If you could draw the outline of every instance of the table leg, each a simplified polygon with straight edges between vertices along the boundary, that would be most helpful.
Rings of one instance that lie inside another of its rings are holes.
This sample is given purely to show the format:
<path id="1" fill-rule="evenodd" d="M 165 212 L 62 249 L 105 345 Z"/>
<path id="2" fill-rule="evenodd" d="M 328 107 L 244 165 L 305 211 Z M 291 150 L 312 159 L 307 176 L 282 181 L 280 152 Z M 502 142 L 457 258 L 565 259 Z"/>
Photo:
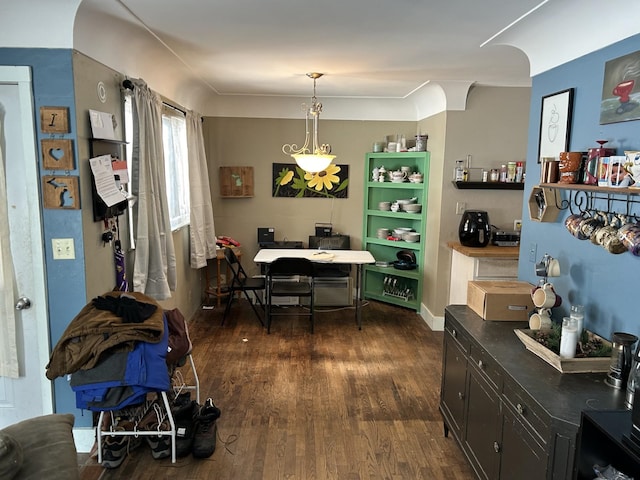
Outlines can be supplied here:
<path id="1" fill-rule="evenodd" d="M 363 270 L 361 264 L 357 264 L 356 283 L 356 322 L 360 331 L 362 329 L 361 308 L 362 300 L 362 296 L 361 287 L 363 282 L 362 280 Z"/>

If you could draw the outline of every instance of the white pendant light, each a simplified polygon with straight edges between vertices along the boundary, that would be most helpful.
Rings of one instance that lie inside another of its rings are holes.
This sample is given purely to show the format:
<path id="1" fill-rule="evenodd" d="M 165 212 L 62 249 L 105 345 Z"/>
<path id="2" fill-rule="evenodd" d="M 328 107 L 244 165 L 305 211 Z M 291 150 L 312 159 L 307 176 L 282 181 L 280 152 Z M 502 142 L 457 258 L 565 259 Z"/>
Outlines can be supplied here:
<path id="1" fill-rule="evenodd" d="M 297 144 L 287 144 L 283 145 L 282 150 L 286 155 L 291 155 L 299 166 L 304 170 L 311 173 L 315 173 L 325 170 L 331 163 L 336 156 L 331 154 L 331 146 L 328 144 L 320 144 L 318 140 L 318 126 L 320 114 L 322 110 L 322 104 L 316 100 L 316 80 L 322 76 L 322 73 L 313 72 L 306 75 L 313 79 L 314 84 L 311 104 L 307 109 L 305 104 L 306 116 L 305 122 L 306 132 L 304 145 L 298 149 Z M 312 133 L 309 126 L 311 116 L 313 127 Z"/>

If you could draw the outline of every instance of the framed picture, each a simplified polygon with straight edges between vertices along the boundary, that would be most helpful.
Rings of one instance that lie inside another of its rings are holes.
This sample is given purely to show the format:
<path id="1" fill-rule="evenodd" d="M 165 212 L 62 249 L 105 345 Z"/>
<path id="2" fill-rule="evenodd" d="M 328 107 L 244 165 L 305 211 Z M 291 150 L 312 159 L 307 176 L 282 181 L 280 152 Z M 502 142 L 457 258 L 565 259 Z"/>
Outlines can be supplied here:
<path id="1" fill-rule="evenodd" d="M 295 164 L 273 163 L 272 197 L 302 198 L 348 198 L 349 172 L 349 166 L 345 164 L 338 165 L 330 164 L 325 170 L 315 173 L 308 173 Z"/>
<path id="2" fill-rule="evenodd" d="M 554 157 L 558 158 L 560 152 L 568 151 L 573 106 L 574 88 L 561 91 L 542 97 L 541 119 L 540 124 L 538 164 L 540 162 L 541 157 Z"/>
<path id="3" fill-rule="evenodd" d="M 600 110 L 600 124 L 607 124 L 640 119 L 640 50 L 606 62 L 604 74 L 602 96 Z"/>

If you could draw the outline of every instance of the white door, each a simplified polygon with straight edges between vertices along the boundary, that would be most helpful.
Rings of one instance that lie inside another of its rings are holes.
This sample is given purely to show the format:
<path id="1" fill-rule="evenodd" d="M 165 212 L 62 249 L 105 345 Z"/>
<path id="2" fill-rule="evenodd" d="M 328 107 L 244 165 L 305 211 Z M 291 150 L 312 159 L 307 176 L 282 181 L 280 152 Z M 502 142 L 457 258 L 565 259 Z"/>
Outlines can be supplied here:
<path id="1" fill-rule="evenodd" d="M 16 305 L 22 296 L 30 300 L 30 307 L 16 310 L 16 330 L 19 367 L 19 379 L 0 377 L 0 428 L 24 419 L 53 412 L 52 384 L 45 376 L 45 369 L 49 355 L 49 341 L 43 254 L 43 241 L 39 195 L 36 142 L 34 134 L 34 119 L 30 67 L 0 67 L 0 121 L 2 125 L 0 141 L 6 171 L 7 205 L 11 247 L 16 283 L 15 299 Z"/>

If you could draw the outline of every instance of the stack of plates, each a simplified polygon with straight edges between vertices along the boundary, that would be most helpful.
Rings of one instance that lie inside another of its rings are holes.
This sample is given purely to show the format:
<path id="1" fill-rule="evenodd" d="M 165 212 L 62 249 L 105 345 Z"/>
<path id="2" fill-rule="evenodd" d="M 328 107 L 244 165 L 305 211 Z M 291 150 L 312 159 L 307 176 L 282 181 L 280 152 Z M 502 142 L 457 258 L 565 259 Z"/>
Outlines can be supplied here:
<path id="1" fill-rule="evenodd" d="M 389 229 L 385 228 L 379 228 L 377 231 L 377 238 L 384 239 L 386 239 L 389 235 Z"/>

